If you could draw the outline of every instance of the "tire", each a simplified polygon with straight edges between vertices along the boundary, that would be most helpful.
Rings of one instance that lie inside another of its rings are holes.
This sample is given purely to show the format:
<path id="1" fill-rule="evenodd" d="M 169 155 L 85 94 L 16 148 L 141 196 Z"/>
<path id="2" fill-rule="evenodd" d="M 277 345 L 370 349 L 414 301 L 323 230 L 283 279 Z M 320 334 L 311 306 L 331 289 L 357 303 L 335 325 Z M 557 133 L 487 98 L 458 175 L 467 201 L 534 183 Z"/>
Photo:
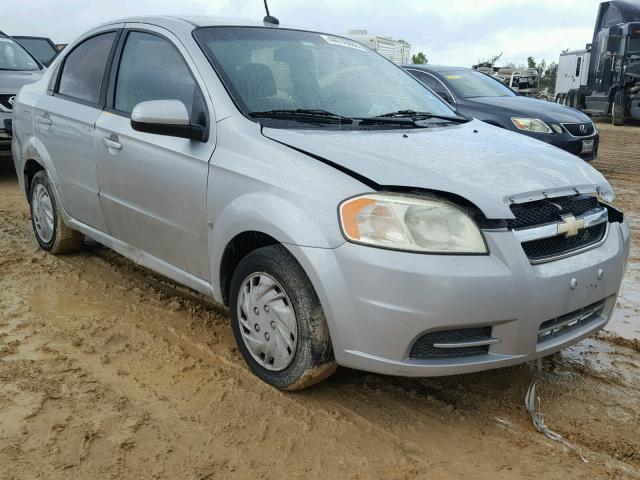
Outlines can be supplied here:
<path id="1" fill-rule="evenodd" d="M 616 126 L 623 126 L 625 122 L 625 108 L 624 104 L 625 102 L 624 93 L 622 90 L 618 90 L 615 95 L 613 104 L 612 105 L 612 124 Z"/>
<path id="2" fill-rule="evenodd" d="M 29 192 L 29 199 L 33 232 L 41 248 L 54 255 L 74 252 L 80 249 L 84 237 L 80 233 L 69 228 L 64 224 L 55 200 L 49 178 L 45 171 L 41 170 L 34 175 Z"/>
<path id="3" fill-rule="evenodd" d="M 254 250 L 241 260 L 231 279 L 229 308 L 234 336 L 239 350 L 250 370 L 263 381 L 279 390 L 300 390 L 311 386 L 329 377 L 336 369 L 328 327 L 320 302 L 310 281 L 302 268 L 290 253 L 282 245 L 271 245 Z M 262 294 L 261 301 L 254 300 L 255 294 Z M 271 299 L 262 301 L 268 293 Z"/>

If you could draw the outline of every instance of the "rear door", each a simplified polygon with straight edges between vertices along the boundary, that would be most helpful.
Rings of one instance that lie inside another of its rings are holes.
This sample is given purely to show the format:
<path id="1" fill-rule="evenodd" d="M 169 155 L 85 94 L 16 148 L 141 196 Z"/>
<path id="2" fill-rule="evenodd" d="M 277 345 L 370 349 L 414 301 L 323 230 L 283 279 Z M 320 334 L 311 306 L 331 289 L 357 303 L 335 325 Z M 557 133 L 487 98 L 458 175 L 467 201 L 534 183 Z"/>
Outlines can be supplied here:
<path id="1" fill-rule="evenodd" d="M 140 25 L 125 31 L 114 62 L 106 111 L 102 114 L 97 122 L 94 141 L 97 156 L 101 203 L 110 234 L 116 238 L 202 280 L 209 280 L 208 243 L 208 228 L 206 210 L 208 163 L 215 147 L 214 122 L 209 117 L 212 110 L 206 99 L 204 85 L 184 47 L 169 31 L 149 25 Z M 184 103 L 193 121 L 209 129 L 209 140 L 204 142 L 134 131 L 130 120 L 131 111 L 141 101 L 176 99 Z"/>
<path id="2" fill-rule="evenodd" d="M 52 173 L 62 199 L 63 206 L 68 213 L 77 220 L 104 232 L 106 228 L 100 207 L 93 136 L 96 121 L 102 112 L 108 74 L 108 68 L 119 32 L 118 28 L 112 27 L 103 31 L 99 31 L 84 39 L 66 54 L 57 73 L 53 90 L 50 94 L 41 96 L 36 103 L 35 116 L 36 136 L 43 142 L 56 170 Z"/>

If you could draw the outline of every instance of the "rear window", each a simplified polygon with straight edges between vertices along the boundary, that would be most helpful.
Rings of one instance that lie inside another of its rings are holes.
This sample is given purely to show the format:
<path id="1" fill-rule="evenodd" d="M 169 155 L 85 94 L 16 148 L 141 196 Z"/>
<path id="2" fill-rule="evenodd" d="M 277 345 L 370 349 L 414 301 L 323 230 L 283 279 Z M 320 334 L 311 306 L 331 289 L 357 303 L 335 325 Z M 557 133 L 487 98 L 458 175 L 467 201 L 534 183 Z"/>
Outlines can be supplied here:
<path id="1" fill-rule="evenodd" d="M 58 93 L 91 103 L 99 103 L 100 92 L 107 61 L 115 36 L 115 31 L 104 34 L 94 36 L 75 47 L 65 59 L 58 89 Z"/>

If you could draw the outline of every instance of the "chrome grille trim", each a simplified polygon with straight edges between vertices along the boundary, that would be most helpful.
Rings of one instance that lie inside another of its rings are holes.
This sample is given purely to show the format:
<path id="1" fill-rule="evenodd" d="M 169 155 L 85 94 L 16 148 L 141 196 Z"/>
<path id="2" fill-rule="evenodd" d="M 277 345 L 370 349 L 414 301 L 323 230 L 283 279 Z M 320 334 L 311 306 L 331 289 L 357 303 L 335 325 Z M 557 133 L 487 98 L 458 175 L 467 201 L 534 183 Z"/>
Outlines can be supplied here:
<path id="1" fill-rule="evenodd" d="M 554 223 L 528 228 L 518 229 L 512 230 L 520 243 L 554 237 L 563 233 L 559 230 L 563 222 L 554 222 Z M 584 221 L 584 228 L 589 228 L 603 223 L 608 222 L 608 210 L 605 208 L 599 208 L 590 211 L 583 215 L 575 218 Z"/>
<path id="2" fill-rule="evenodd" d="M 592 122 L 578 122 L 576 123 L 561 123 L 567 133 L 572 137 L 577 138 L 581 138 L 590 137 L 596 135 L 598 132 L 594 123 Z M 577 135 L 571 132 L 571 127 L 578 127 L 581 125 L 585 125 L 588 131 L 583 134 Z"/>

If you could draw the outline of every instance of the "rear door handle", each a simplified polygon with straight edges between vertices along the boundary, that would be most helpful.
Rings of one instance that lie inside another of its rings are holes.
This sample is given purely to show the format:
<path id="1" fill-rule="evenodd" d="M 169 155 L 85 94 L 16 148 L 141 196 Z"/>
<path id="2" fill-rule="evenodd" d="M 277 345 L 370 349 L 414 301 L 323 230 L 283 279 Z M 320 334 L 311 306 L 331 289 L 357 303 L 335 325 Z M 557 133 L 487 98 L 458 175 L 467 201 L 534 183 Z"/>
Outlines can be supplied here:
<path id="1" fill-rule="evenodd" d="M 47 125 L 52 125 L 52 122 L 50 118 L 42 116 L 37 116 L 37 119 L 40 124 Z"/>
<path id="2" fill-rule="evenodd" d="M 108 137 L 102 137 L 102 142 L 104 146 L 110 149 L 120 150 L 123 148 L 122 144 L 116 141 L 115 141 Z"/>

